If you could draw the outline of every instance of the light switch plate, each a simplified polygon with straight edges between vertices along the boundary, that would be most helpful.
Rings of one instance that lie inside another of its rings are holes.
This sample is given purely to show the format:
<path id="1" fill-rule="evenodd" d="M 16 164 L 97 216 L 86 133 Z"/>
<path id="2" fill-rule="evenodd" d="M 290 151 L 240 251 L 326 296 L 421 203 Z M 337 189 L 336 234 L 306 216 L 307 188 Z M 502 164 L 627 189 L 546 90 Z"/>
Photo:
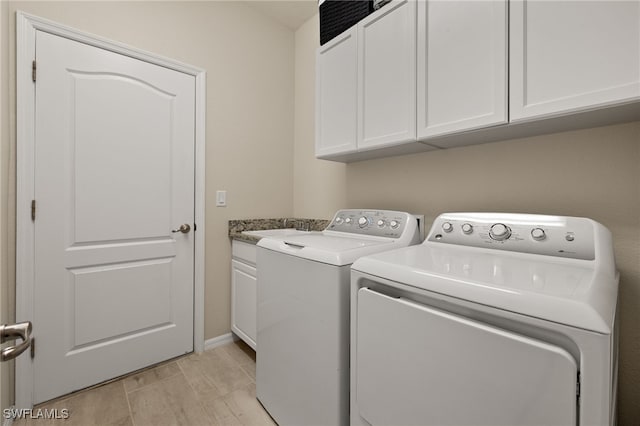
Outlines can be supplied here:
<path id="1" fill-rule="evenodd" d="M 226 190 L 220 190 L 216 191 L 216 206 L 219 207 L 224 207 L 227 205 L 226 202 L 226 194 L 227 194 Z"/>

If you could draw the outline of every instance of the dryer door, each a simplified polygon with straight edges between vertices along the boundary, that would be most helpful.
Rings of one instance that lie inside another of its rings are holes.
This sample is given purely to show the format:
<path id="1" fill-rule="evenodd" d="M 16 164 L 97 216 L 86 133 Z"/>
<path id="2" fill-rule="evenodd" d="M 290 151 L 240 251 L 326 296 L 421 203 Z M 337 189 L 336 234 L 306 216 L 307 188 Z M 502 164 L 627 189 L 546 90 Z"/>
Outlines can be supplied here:
<path id="1" fill-rule="evenodd" d="M 401 298 L 394 298 L 363 288 L 358 291 L 356 349 L 357 404 L 361 416 L 373 425 L 401 424 L 406 425 L 576 425 L 576 393 L 577 365 L 572 356 L 562 348 L 540 341 L 444 312 Z"/>

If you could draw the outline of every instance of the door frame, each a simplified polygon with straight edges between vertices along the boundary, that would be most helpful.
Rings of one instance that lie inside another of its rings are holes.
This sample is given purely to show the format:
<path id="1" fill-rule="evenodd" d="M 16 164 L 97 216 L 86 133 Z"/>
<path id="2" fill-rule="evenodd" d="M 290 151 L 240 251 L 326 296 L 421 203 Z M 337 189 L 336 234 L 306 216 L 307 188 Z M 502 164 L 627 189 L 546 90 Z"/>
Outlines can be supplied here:
<path id="1" fill-rule="evenodd" d="M 123 44 L 71 28 L 43 18 L 16 11 L 16 120 L 16 321 L 32 320 L 34 312 L 34 249 L 35 225 L 31 218 L 31 200 L 35 199 L 35 85 L 32 80 L 32 62 L 35 58 L 36 48 L 36 30 L 45 32 L 184 73 L 195 77 L 195 196 L 194 219 L 198 229 L 194 234 L 194 351 L 200 354 L 204 349 L 204 316 L 205 228 L 205 141 L 206 105 L 206 74 L 205 70 Z M 33 404 L 34 375 L 32 359 L 28 356 L 16 358 L 15 406 L 19 408 L 31 408 Z"/>

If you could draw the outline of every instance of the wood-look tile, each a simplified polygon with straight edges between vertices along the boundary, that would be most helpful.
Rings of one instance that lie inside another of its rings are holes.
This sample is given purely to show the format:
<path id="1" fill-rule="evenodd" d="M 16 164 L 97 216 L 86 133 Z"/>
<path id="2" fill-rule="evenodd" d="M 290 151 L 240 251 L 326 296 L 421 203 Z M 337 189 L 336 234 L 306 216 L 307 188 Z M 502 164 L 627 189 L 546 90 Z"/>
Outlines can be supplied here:
<path id="1" fill-rule="evenodd" d="M 214 400 L 203 401 L 202 405 L 212 421 L 214 425 L 235 426 L 241 426 L 242 424 L 238 418 L 234 415 L 226 403 L 223 398 L 213 399 Z"/>
<path id="2" fill-rule="evenodd" d="M 236 342 L 199 354 L 193 354 L 105 385 L 71 395 L 36 407 L 50 409 L 68 409 L 71 417 L 67 420 L 19 419 L 14 422 L 15 426 L 108 425 L 139 426 L 186 425 L 190 426 L 209 425 L 271 425 L 275 424 L 255 397 L 255 352 L 243 342 Z"/>
<path id="3" fill-rule="evenodd" d="M 62 423 L 66 426 L 91 426 L 95 425 L 116 426 L 133 426 L 125 391 L 121 380 L 75 394 L 68 398 L 56 400 L 52 402 L 39 405 L 34 408 L 34 414 L 39 409 L 53 410 L 57 409 L 59 414 L 63 408 L 68 410 L 69 418 L 65 420 L 57 419 L 24 419 L 15 423 L 16 425 L 43 426 L 56 426 Z"/>
<path id="4" fill-rule="evenodd" d="M 130 404 L 132 417 L 136 426 L 154 425 L 152 426 L 173 425 L 179 426 L 181 425 L 190 426 L 211 424 L 211 421 L 199 403 L 194 392 L 184 376 L 180 374 L 148 385 L 133 391 L 127 394 Z"/>
<path id="5" fill-rule="evenodd" d="M 203 354 L 190 356 L 178 361 L 179 365 L 187 378 L 198 392 L 203 391 L 199 386 L 213 385 L 218 392 L 218 396 L 225 395 L 233 390 L 241 388 L 254 382 L 251 378 L 229 354 L 222 347 L 206 351 Z M 206 378 L 206 382 L 198 381 L 202 377 Z M 212 389 L 205 390 L 213 395 Z"/>
<path id="6" fill-rule="evenodd" d="M 176 362 L 171 362 L 144 371 L 134 375 L 127 377 L 123 379 L 125 390 L 127 393 L 145 386 L 162 380 L 177 374 L 181 374 L 181 371 Z"/>
<path id="7" fill-rule="evenodd" d="M 182 359 L 178 363 L 179 367 L 194 391 L 199 401 L 207 401 L 216 399 L 223 395 L 221 392 L 202 372 L 209 359 L 202 354 L 194 354 L 190 356 Z"/>
<path id="8" fill-rule="evenodd" d="M 249 376 L 255 383 L 256 377 L 256 365 L 257 364 L 253 363 L 251 364 L 247 364 L 241 365 L 241 367 Z"/>
<path id="9" fill-rule="evenodd" d="M 244 425 L 259 426 L 263 425 L 274 426 L 277 424 L 271 418 L 256 398 L 255 385 L 252 384 L 233 391 L 222 398 L 236 418 Z"/>
<path id="10" fill-rule="evenodd" d="M 255 364 L 256 360 L 256 355 L 255 351 L 244 342 L 241 339 L 232 343 L 222 346 L 221 349 L 229 354 L 235 361 L 241 365 Z"/>

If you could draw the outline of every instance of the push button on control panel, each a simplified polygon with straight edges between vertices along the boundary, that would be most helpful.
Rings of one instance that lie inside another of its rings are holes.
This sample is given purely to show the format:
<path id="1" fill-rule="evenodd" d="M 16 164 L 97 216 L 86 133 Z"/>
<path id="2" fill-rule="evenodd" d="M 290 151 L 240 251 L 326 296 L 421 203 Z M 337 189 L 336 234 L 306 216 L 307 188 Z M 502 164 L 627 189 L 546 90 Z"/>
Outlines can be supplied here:
<path id="1" fill-rule="evenodd" d="M 368 226 L 369 224 L 369 220 L 368 218 L 363 216 L 358 219 L 358 224 L 360 228 L 364 228 Z"/>
<path id="2" fill-rule="evenodd" d="M 546 235 L 545 231 L 541 228 L 534 228 L 531 232 L 531 234 L 532 238 L 536 241 L 542 241 L 546 239 Z"/>
<path id="3" fill-rule="evenodd" d="M 446 222 L 442 224 L 442 227 L 443 231 L 449 233 L 453 231 L 453 226 L 450 222 Z"/>
<path id="4" fill-rule="evenodd" d="M 473 227 L 472 225 L 468 223 L 464 223 L 461 228 L 464 234 L 471 234 L 473 231 Z"/>
<path id="5" fill-rule="evenodd" d="M 503 241 L 508 239 L 511 235 L 511 231 L 509 227 L 501 223 L 497 223 L 492 225 L 489 231 L 489 236 L 493 239 L 497 241 Z"/>

